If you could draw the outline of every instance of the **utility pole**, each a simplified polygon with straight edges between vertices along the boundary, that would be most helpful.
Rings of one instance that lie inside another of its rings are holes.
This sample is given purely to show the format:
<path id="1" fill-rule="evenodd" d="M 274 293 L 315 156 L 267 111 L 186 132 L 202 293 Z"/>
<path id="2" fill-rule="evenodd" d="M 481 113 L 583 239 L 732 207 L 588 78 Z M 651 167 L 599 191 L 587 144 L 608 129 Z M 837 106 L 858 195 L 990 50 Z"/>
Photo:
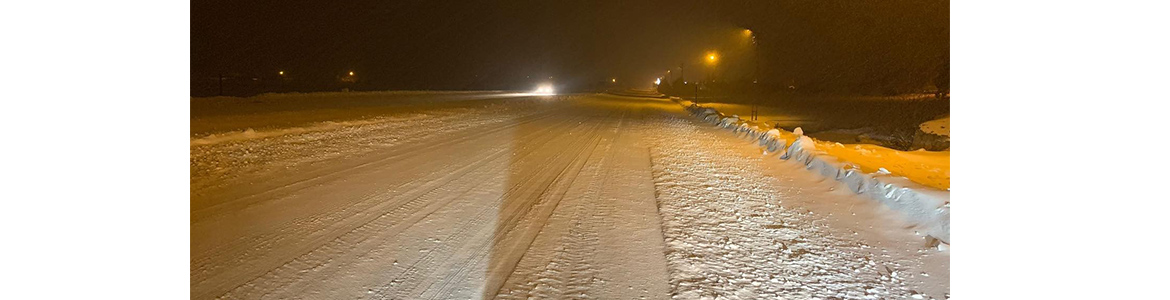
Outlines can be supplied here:
<path id="1" fill-rule="evenodd" d="M 684 86 L 687 82 L 685 76 L 685 65 L 684 63 L 680 63 L 680 77 L 684 82 Z M 699 100 L 698 95 L 699 89 L 697 81 L 693 86 L 694 86 L 694 103 L 696 103 L 697 104 Z"/>
<path id="2" fill-rule="evenodd" d="M 760 71 L 760 51 L 756 32 L 752 30 L 751 35 L 754 54 L 754 60 L 755 68 L 753 76 L 753 89 L 756 93 L 756 98 L 753 104 L 752 115 L 752 120 L 755 121 L 758 119 L 758 105 L 761 101 L 763 97 L 763 92 L 762 87 L 758 84 L 758 80 Z"/>
<path id="3" fill-rule="evenodd" d="M 698 96 L 699 90 L 699 85 L 696 83 L 694 86 L 694 103 L 696 103 L 697 104 L 699 100 Z"/>

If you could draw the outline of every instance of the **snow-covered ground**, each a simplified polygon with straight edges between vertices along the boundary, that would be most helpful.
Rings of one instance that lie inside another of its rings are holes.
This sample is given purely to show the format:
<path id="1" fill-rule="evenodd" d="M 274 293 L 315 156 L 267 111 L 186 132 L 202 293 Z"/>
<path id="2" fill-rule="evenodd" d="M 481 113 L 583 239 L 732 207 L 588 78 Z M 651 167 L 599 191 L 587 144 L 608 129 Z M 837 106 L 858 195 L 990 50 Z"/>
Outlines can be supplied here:
<path id="1" fill-rule="evenodd" d="M 920 130 L 927 133 L 944 136 L 950 136 L 950 116 L 941 118 L 925 122 L 920 125 Z"/>
<path id="2" fill-rule="evenodd" d="M 443 101 L 382 101 L 411 95 L 300 94 L 293 105 L 276 98 L 216 99 L 215 109 L 193 110 L 191 146 L 191 298 L 430 299 L 504 298 L 691 299 L 813 298 L 832 299 L 946 298 L 949 291 L 949 249 L 931 244 L 899 214 L 874 201 L 849 192 L 841 184 L 804 170 L 804 166 L 761 154 L 759 148 L 687 115 L 680 106 L 669 100 L 598 95 L 538 96 L 463 93 L 426 95 Z M 232 101 L 255 107 L 234 111 Z"/>

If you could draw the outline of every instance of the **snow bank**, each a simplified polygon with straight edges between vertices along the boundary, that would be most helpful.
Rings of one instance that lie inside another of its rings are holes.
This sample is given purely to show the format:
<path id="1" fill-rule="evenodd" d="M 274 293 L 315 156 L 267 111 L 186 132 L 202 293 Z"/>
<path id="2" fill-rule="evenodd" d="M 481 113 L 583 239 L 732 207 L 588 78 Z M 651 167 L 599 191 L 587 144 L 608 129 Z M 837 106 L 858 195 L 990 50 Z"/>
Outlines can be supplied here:
<path id="1" fill-rule="evenodd" d="M 759 137 L 759 146 L 765 147 L 767 152 L 777 152 L 785 147 L 786 141 L 781 137 L 778 129 L 773 128 L 769 130 Z"/>
<path id="2" fill-rule="evenodd" d="M 739 118 L 738 115 L 734 115 L 730 117 L 723 118 L 718 125 L 718 126 L 722 128 L 726 128 L 737 127 Z"/>
<path id="3" fill-rule="evenodd" d="M 854 193 L 865 195 L 880 202 L 889 207 L 906 215 L 909 220 L 924 227 L 926 233 L 942 241 L 949 243 L 949 192 L 933 189 L 913 182 L 903 177 L 880 173 L 866 174 L 853 165 L 839 162 L 836 158 L 817 151 L 814 141 L 806 136 L 801 136 L 786 151 L 782 158 L 804 164 L 808 170 L 843 183 Z"/>
<path id="4" fill-rule="evenodd" d="M 922 227 L 926 234 L 950 244 L 949 223 L 950 206 L 949 201 L 949 191 L 940 190 L 916 183 L 904 177 L 892 175 L 886 172 L 865 173 L 856 165 L 839 161 L 836 157 L 827 154 L 822 150 L 818 150 L 816 141 L 804 135 L 800 128 L 796 128 L 793 133 L 782 133 L 779 129 L 740 119 L 736 116 L 725 117 L 715 109 L 691 103 L 689 105 L 679 102 L 694 116 L 725 129 L 729 129 L 738 136 L 740 134 L 755 141 L 769 153 L 784 151 L 779 158 L 802 164 L 810 171 L 842 183 L 853 193 L 864 195 L 902 213 L 912 222 Z M 785 135 L 796 136 L 792 145 L 786 145 Z"/>

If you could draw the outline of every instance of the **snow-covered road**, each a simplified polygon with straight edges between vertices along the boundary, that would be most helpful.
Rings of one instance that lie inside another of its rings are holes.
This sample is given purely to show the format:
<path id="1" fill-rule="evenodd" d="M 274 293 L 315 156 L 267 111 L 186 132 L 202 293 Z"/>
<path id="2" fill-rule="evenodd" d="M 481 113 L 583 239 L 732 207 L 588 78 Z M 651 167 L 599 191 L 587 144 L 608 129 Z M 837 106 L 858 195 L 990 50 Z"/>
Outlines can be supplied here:
<path id="1" fill-rule="evenodd" d="M 668 100 L 601 95 L 484 97 L 460 94 L 462 105 L 415 104 L 408 109 L 329 121 L 272 122 L 273 126 L 192 134 L 191 145 L 191 298 L 417 299 L 528 298 L 665 299 L 840 298 L 845 299 L 944 298 L 949 289 L 949 251 L 927 246 L 913 227 L 876 202 L 840 190 L 836 183 L 763 153 L 730 133 L 691 119 L 678 105 Z M 192 118 L 192 127 L 214 127 L 215 118 Z M 287 113 L 255 114 L 255 118 L 278 120 Z"/>

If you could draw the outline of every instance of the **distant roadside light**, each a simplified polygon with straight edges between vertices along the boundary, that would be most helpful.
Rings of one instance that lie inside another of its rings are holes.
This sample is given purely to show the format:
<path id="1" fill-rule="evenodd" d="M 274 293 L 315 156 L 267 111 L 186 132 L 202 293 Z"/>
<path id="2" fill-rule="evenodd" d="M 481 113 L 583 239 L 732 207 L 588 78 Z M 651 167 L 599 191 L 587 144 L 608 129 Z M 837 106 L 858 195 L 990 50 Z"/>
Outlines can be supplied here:
<path id="1" fill-rule="evenodd" d="M 546 96 L 551 95 L 556 95 L 553 87 L 552 84 L 542 84 L 537 87 L 537 89 L 533 92 L 529 94 L 536 95 L 542 95 Z"/>
<path id="2" fill-rule="evenodd" d="M 660 85 L 661 83 L 661 78 L 656 78 L 655 83 L 654 81 L 655 85 Z"/>
<path id="3" fill-rule="evenodd" d="M 611 79 L 611 83 L 612 82 L 616 83 L 616 78 L 612 78 L 614 79 Z"/>
<path id="4" fill-rule="evenodd" d="M 350 76 L 352 76 L 355 74 L 353 73 L 355 72 L 352 71 L 348 72 L 349 77 Z"/>
<path id="5" fill-rule="evenodd" d="M 286 73 L 283 71 L 279 71 L 278 73 L 279 75 L 283 75 Z"/>

